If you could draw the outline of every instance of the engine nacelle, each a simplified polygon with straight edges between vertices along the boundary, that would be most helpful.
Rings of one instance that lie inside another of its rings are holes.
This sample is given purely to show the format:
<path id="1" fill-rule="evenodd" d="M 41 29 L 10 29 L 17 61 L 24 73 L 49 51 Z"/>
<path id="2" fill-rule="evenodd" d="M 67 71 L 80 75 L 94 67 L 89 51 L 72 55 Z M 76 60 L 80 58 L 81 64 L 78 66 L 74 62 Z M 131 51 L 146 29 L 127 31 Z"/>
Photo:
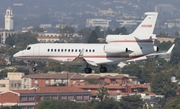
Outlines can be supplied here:
<path id="1" fill-rule="evenodd" d="M 154 47 L 154 51 L 158 52 L 159 51 L 159 47 L 155 46 Z"/>
<path id="2" fill-rule="evenodd" d="M 105 44 L 104 49 L 105 53 L 115 54 L 116 53 L 124 53 L 128 52 L 128 48 L 122 48 L 115 45 L 108 45 L 110 44 L 106 45 Z"/>

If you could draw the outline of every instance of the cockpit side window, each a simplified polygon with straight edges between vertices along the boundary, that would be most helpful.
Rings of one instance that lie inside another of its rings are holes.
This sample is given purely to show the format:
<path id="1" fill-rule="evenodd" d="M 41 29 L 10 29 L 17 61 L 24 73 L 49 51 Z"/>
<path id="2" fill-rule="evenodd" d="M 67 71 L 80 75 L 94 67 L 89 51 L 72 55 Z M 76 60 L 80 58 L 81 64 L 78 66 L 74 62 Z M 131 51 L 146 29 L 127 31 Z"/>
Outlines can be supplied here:
<path id="1" fill-rule="evenodd" d="M 30 50 L 31 48 L 32 47 L 27 47 L 26 51 L 27 50 Z"/>

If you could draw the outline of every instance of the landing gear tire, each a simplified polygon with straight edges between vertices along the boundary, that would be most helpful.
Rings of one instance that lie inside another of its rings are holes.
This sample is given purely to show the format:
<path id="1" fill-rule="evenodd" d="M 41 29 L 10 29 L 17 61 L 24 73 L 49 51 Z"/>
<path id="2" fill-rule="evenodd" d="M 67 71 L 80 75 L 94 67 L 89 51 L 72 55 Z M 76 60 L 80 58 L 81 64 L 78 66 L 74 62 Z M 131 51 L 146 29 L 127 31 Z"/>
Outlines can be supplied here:
<path id="1" fill-rule="evenodd" d="M 36 70 L 35 66 L 34 68 L 31 69 L 35 72 Z"/>
<path id="2" fill-rule="evenodd" d="M 101 67 L 100 70 L 101 73 L 103 73 L 107 72 L 107 68 L 105 67 Z"/>
<path id="3" fill-rule="evenodd" d="M 85 72 L 86 74 L 90 74 L 92 71 L 92 69 L 90 68 L 85 68 Z"/>

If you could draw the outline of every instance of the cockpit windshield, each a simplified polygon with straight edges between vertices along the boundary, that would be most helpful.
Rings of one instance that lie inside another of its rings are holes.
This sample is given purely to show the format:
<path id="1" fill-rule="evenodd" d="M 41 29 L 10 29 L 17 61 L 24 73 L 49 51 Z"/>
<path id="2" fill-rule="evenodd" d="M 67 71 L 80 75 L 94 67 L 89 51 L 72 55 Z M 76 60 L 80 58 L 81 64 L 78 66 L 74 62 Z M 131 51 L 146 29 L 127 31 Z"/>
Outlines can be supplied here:
<path id="1" fill-rule="evenodd" d="M 30 50 L 31 48 L 32 47 L 27 47 L 26 50 Z"/>

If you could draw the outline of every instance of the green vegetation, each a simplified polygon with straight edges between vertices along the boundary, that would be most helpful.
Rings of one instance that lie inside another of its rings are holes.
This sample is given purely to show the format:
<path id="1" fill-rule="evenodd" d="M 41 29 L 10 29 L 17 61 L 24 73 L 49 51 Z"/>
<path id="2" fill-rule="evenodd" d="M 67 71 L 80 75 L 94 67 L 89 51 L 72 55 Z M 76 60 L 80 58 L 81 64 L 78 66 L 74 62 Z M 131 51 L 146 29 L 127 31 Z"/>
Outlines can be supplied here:
<path id="1" fill-rule="evenodd" d="M 137 95 L 134 95 L 130 96 L 126 96 L 122 97 L 122 99 L 118 101 L 114 101 L 116 100 L 109 98 L 111 99 L 106 99 L 102 101 L 94 100 L 88 101 L 90 102 L 82 103 L 78 103 L 71 101 L 56 100 L 48 99 L 41 102 L 36 106 L 36 109 L 142 109 L 143 105 L 144 102 L 139 98 L 141 97 Z"/>

